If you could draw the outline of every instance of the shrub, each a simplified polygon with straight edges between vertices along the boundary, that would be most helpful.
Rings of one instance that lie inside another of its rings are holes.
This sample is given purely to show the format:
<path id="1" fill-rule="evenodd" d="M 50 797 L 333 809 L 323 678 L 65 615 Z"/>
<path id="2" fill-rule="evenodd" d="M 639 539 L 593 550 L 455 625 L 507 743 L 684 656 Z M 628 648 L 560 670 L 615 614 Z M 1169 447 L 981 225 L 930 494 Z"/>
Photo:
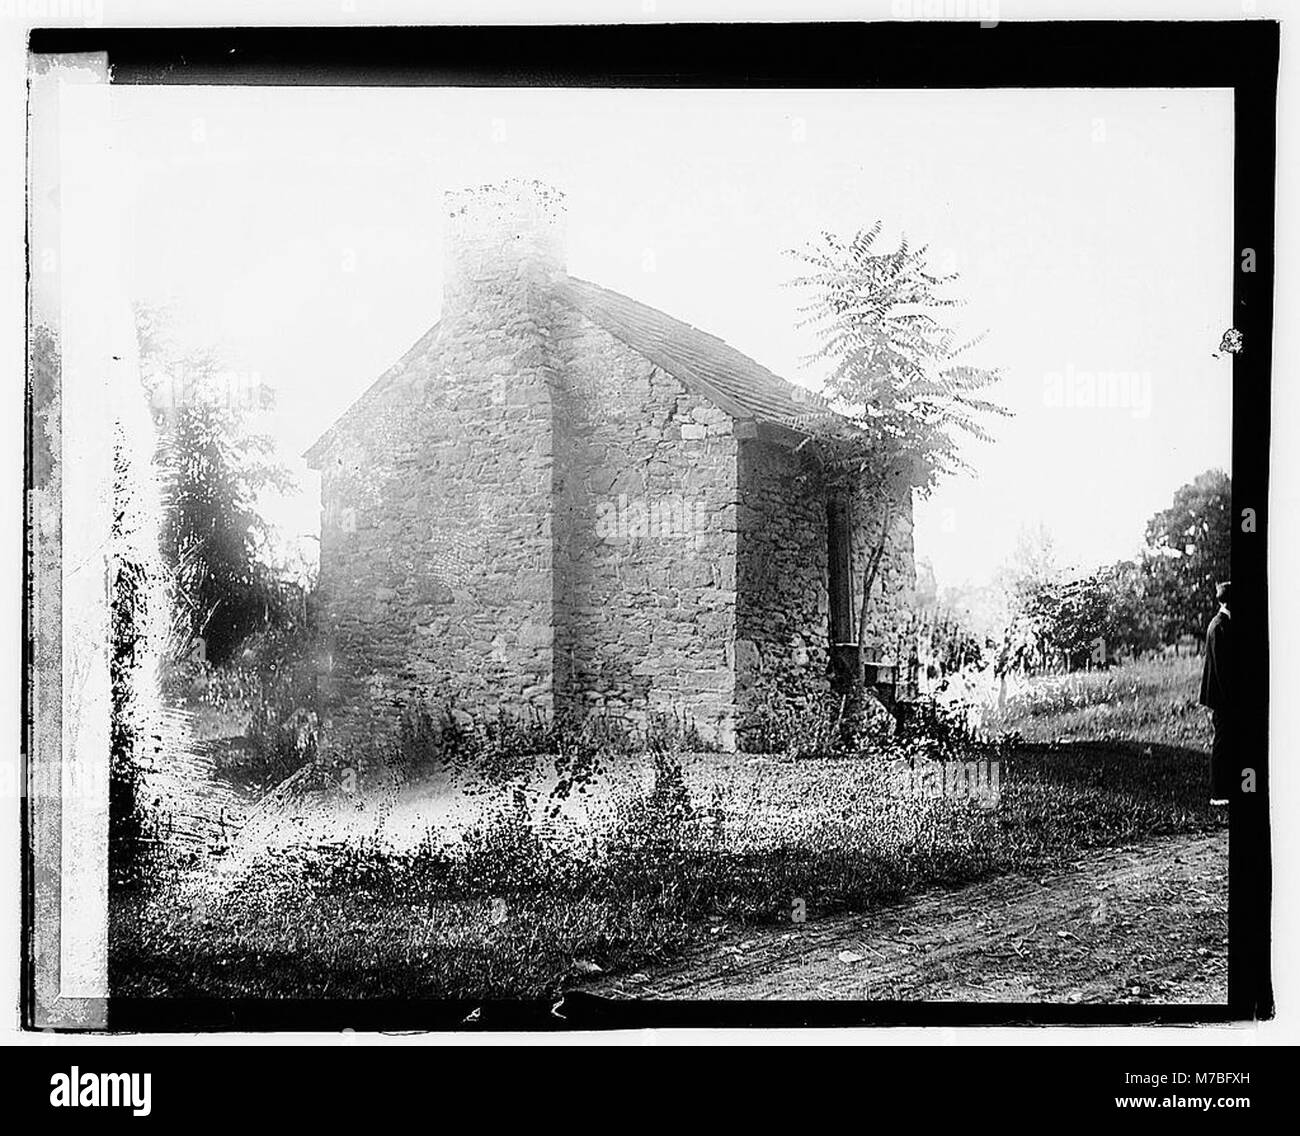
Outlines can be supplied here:
<path id="1" fill-rule="evenodd" d="M 161 893 L 147 908 L 115 907 L 112 974 L 116 993 L 368 997 L 552 997 L 574 981 L 576 960 L 625 971 L 672 959 L 724 922 L 788 922 L 796 900 L 809 919 L 862 910 L 937 886 L 960 886 L 994 873 L 1032 872 L 1070 861 L 1086 850 L 1173 832 L 1201 832 L 1223 824 L 1208 806 L 1207 769 L 1179 746 L 1135 742 L 1026 744 L 977 729 L 968 703 L 918 707 L 899 727 L 866 747 L 792 761 L 728 759 L 686 764 L 670 729 L 644 751 L 613 723 L 502 722 L 474 728 L 415 708 L 400 746 L 411 760 L 475 761 L 501 772 L 484 780 L 490 812 L 457 846 L 427 841 L 403 851 L 366 840 L 278 850 L 259 858 L 196 931 L 173 893 Z M 1120 668 L 1105 675 L 1076 676 L 1050 699 L 1065 718 L 1103 708 L 1097 684 L 1104 684 L 1135 723 L 1187 699 L 1193 673 L 1182 660 L 1179 667 Z M 929 774 L 945 760 L 995 759 L 1003 764 L 997 808 L 893 784 L 894 757 L 909 757 Z M 606 810 L 578 837 L 530 807 L 525 781 L 508 769 L 534 769 L 538 752 L 561 765 L 571 793 L 588 790 Z M 627 745 L 653 774 L 625 793 L 604 794 L 631 771 L 618 747 Z M 1053 723 L 1053 716 L 1024 714 L 1016 723 Z M 1022 711 L 1019 689 L 1007 709 Z"/>
<path id="2" fill-rule="evenodd" d="M 1001 807 L 989 810 L 959 799 L 891 793 L 884 761 L 740 762 L 763 806 L 734 786 L 696 797 L 677 754 L 648 755 L 656 777 L 616 803 L 587 841 L 559 840 L 525 808 L 515 784 L 497 786 L 494 810 L 455 847 L 425 843 L 405 852 L 365 841 L 280 850 L 259 860 L 197 930 L 183 920 L 184 903 L 163 896 L 146 919 L 115 911 L 114 992 L 356 997 L 375 996 L 467 998 L 553 997 L 574 981 L 576 960 L 624 972 L 673 958 L 725 920 L 769 924 L 789 920 L 796 900 L 809 919 L 868 908 L 935 886 L 957 886 L 997 872 L 1041 870 L 1095 846 L 1123 843 L 1161 832 L 1202 830 L 1215 825 L 1196 771 L 1174 753 L 1144 754 L 1141 749 L 1038 747 L 1016 753 L 1003 777 Z"/>
<path id="3" fill-rule="evenodd" d="M 253 636 L 237 659 L 218 667 L 197 653 L 167 665 L 163 682 L 171 698 L 186 703 L 207 728 L 227 743 L 221 755 L 220 771 L 228 781 L 249 792 L 260 795 L 317 758 L 321 734 L 318 652 L 310 621 L 275 627 Z"/>
<path id="4" fill-rule="evenodd" d="M 740 727 L 741 749 L 751 753 L 780 754 L 794 759 L 840 756 L 861 751 L 879 731 L 865 706 L 854 708 L 844 696 L 828 694 L 800 709 L 780 699 L 762 699 L 758 707 L 745 715 Z"/>
<path id="5" fill-rule="evenodd" d="M 903 716 L 888 746 L 892 751 L 943 761 L 965 761 L 995 757 L 1015 744 L 1018 736 L 1011 733 L 999 738 L 991 738 L 975 724 L 977 716 L 972 705 L 961 701 L 943 702 L 932 699 L 921 699 L 909 705 L 908 713 Z"/>

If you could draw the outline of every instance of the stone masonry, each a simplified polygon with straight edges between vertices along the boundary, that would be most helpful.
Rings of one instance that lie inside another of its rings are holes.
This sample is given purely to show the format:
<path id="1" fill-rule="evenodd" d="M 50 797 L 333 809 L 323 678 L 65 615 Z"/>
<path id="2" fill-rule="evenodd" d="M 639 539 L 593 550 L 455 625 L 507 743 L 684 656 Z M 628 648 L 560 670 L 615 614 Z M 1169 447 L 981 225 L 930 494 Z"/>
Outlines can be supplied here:
<path id="1" fill-rule="evenodd" d="M 509 183 L 450 194 L 448 260 L 441 318 L 307 453 L 322 477 L 320 600 L 332 654 L 328 698 L 336 738 L 391 725 L 397 706 L 416 695 L 466 715 L 602 713 L 643 729 L 660 713 L 691 721 L 704 737 L 729 750 L 755 708 L 776 701 L 799 710 L 827 688 L 829 619 L 826 488 L 814 457 L 793 447 L 798 436 L 780 421 L 797 408 L 798 391 L 723 343 L 634 301 L 566 276 L 560 196 L 539 183 Z M 869 609 L 869 654 L 886 660 L 914 582 L 910 503 L 900 511 Z M 874 518 L 855 508 L 853 567 L 859 579 Z"/>
<path id="2" fill-rule="evenodd" d="M 819 704 L 830 689 L 830 622 L 827 501 L 829 491 L 819 465 L 813 457 L 759 441 L 746 441 L 740 446 L 736 644 L 737 710 L 742 727 L 747 718 L 765 707 L 782 706 L 808 711 Z M 872 661 L 895 662 L 903 616 L 911 607 L 915 583 L 910 502 L 895 517 L 868 604 L 867 635 L 862 655 Z M 851 587 L 854 624 L 868 554 L 878 535 L 879 520 L 860 493 L 851 501 L 851 543 L 855 550 Z"/>

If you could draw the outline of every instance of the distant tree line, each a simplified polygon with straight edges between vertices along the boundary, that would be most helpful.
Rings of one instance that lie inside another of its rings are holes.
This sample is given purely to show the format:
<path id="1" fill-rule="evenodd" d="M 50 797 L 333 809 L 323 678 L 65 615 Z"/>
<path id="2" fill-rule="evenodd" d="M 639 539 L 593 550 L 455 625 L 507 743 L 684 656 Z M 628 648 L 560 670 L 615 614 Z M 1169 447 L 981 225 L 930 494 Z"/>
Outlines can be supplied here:
<path id="1" fill-rule="evenodd" d="M 1058 666 L 1067 669 L 1106 664 L 1121 655 L 1137 655 L 1170 646 L 1189 636 L 1199 643 L 1216 609 L 1215 584 L 1230 578 L 1231 480 L 1223 471 L 1209 470 L 1176 492 L 1171 506 L 1155 514 L 1146 525 L 1144 550 L 1137 558 L 1110 565 L 1081 578 L 1063 579 L 1051 574 L 1019 579 L 1013 588 L 1011 622 L 1003 648 L 1002 665 L 1041 669 Z"/>

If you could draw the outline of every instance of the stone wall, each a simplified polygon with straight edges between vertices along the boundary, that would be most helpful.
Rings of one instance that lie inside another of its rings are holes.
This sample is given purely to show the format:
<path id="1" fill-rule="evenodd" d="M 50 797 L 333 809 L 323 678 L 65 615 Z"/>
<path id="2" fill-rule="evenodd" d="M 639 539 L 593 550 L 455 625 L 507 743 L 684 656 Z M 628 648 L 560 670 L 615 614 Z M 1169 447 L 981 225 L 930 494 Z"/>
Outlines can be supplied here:
<path id="1" fill-rule="evenodd" d="M 671 715 L 690 722 L 707 739 L 729 748 L 734 743 L 734 643 L 736 586 L 736 444 L 731 416 L 686 391 L 683 385 L 576 312 L 558 330 L 556 547 L 557 703 L 571 710 L 604 712 L 643 729 L 650 715 Z"/>
<path id="2" fill-rule="evenodd" d="M 867 630 L 863 645 L 866 659 L 904 663 L 906 659 L 899 659 L 901 636 L 914 605 L 916 580 L 913 535 L 913 503 L 909 492 L 895 507 L 882 561 L 868 601 Z M 853 591 L 856 615 L 868 555 L 879 534 L 879 514 L 860 493 L 853 502 Z"/>
<path id="3" fill-rule="evenodd" d="M 330 692 L 335 738 L 380 730 L 396 704 L 418 693 L 439 704 L 449 695 L 473 716 L 520 710 L 598 712 L 643 729 L 654 714 L 689 720 L 705 738 L 729 748 L 733 742 L 736 573 L 736 443 L 730 418 L 576 312 L 548 310 L 546 327 L 478 304 L 470 312 L 450 314 L 401 361 L 360 414 L 335 433 L 321 461 L 323 502 L 320 594 L 333 653 Z"/>
<path id="4" fill-rule="evenodd" d="M 503 706 L 553 711 L 553 372 L 549 332 L 554 319 L 546 281 L 559 267 L 547 242 L 501 248 L 502 208 L 479 200 L 476 211 L 452 222 L 457 269 L 449 274 L 441 321 L 384 379 L 362 411 L 338 426 L 319 455 L 323 502 L 320 590 L 333 657 L 330 699 L 336 741 L 392 721 L 392 704 L 418 692 L 439 703 L 452 695 L 469 710 L 491 714 Z"/>
<path id="5" fill-rule="evenodd" d="M 480 717 L 508 711 L 603 713 L 639 728 L 660 714 L 688 721 L 707 739 L 731 749 L 745 716 L 774 703 L 808 711 L 829 687 L 826 488 L 814 459 L 766 440 L 738 438 L 732 418 L 556 297 L 549 285 L 563 274 L 559 202 L 543 186 L 479 189 L 451 197 L 448 269 L 441 320 L 311 452 L 323 480 L 320 597 L 332 663 L 326 692 L 335 746 L 376 737 L 395 721 L 394 706 L 417 695 Z M 890 660 L 914 583 L 910 502 L 899 514 L 869 606 L 868 655 Z M 859 502 L 854 511 L 855 600 L 877 521 Z"/>
<path id="6" fill-rule="evenodd" d="M 740 443 L 737 578 L 736 701 L 741 742 L 760 729 L 761 720 L 788 713 L 797 716 L 814 710 L 830 691 L 827 484 L 816 459 L 771 441 L 750 438 Z M 865 658 L 895 662 L 899 634 L 911 605 L 915 584 L 910 497 L 897 509 L 875 584 L 868 599 Z M 851 504 L 852 587 L 855 631 L 866 565 L 879 531 L 880 518 L 860 492 Z"/>
<path id="7" fill-rule="evenodd" d="M 756 715 L 787 710 L 811 711 L 829 688 L 828 667 L 829 603 L 827 579 L 828 550 L 825 484 L 815 459 L 771 442 L 751 438 L 741 443 L 739 457 L 740 498 L 737 573 L 737 699 L 742 742 Z"/>
<path id="8" fill-rule="evenodd" d="M 509 332 L 483 323 L 491 314 L 480 308 L 467 317 L 452 314 L 405 357 L 364 413 L 337 432 L 322 463 L 321 590 L 333 652 L 331 695 L 336 738 L 374 734 L 395 703 L 417 693 L 438 704 L 450 697 L 475 716 L 506 710 L 598 712 L 642 728 L 655 713 L 689 719 L 706 738 L 730 749 L 753 712 L 780 706 L 809 712 L 829 689 L 826 488 L 815 461 L 769 442 L 736 439 L 731 418 L 572 310 L 548 312 L 549 326 L 514 318 Z M 910 507 L 900 511 L 868 607 L 867 656 L 890 661 L 914 585 Z M 858 501 L 853 509 L 854 603 L 860 602 L 861 574 L 878 522 Z"/>

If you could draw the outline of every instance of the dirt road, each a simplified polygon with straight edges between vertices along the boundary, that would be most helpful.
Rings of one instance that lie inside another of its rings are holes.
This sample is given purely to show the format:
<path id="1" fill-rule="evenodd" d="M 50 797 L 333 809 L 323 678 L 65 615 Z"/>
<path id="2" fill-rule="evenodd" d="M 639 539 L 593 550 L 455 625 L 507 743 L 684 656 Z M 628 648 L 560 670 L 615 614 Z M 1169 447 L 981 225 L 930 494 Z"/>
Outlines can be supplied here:
<path id="1" fill-rule="evenodd" d="M 867 914 L 742 932 L 720 925 L 711 929 L 711 942 L 693 953 L 684 964 L 655 975 L 638 974 L 583 987 L 590 992 L 618 998 L 785 1000 L 812 999 L 1123 1003 L 1220 1003 L 1227 998 L 1227 832 L 1175 837 L 1088 854 L 1064 871 L 1040 878 L 1002 877 L 955 891 L 939 891 Z"/>

